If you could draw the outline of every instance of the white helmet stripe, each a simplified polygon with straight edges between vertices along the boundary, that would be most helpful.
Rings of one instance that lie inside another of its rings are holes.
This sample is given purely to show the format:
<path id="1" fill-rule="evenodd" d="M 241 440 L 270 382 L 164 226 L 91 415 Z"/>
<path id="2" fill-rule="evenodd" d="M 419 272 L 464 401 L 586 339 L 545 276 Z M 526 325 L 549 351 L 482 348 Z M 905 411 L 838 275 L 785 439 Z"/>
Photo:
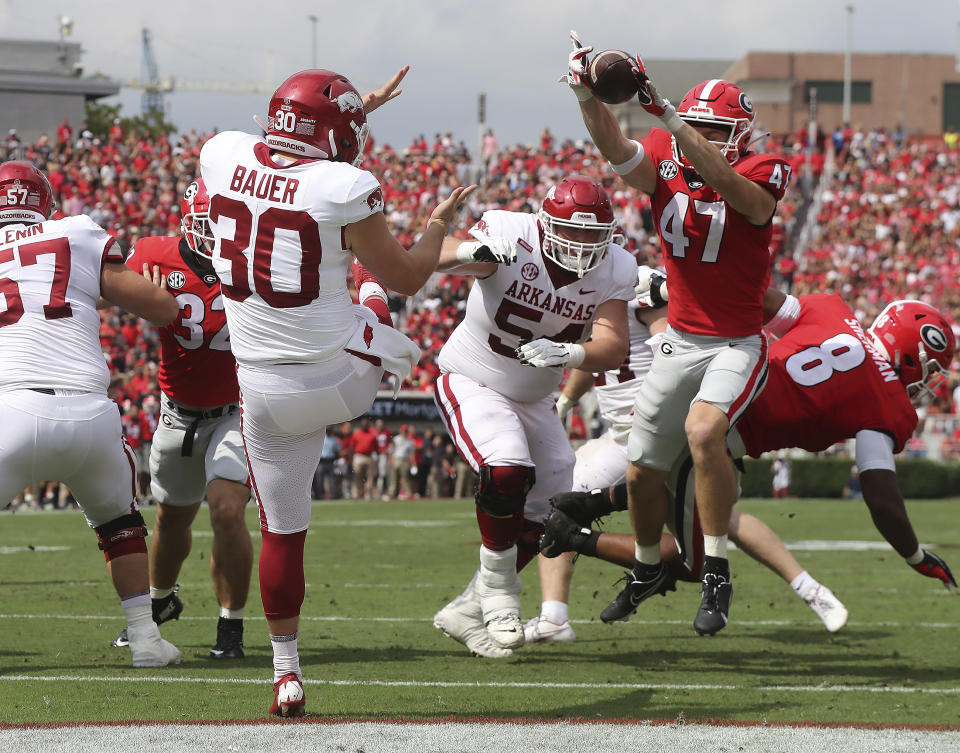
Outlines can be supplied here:
<path id="1" fill-rule="evenodd" d="M 698 98 L 701 102 L 709 102 L 714 87 L 721 83 L 721 80 L 717 79 L 707 81 Z"/>

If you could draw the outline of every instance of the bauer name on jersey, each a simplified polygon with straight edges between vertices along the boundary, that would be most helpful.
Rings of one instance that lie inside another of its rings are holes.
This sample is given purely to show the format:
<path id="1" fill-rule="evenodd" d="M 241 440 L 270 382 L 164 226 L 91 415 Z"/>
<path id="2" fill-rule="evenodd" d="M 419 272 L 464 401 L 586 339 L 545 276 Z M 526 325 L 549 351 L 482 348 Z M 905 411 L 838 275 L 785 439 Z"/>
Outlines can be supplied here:
<path id="1" fill-rule="evenodd" d="M 536 215 L 495 210 L 486 212 L 469 233 L 481 240 L 484 235 L 515 240 L 518 245 L 517 260 L 509 266 L 498 265 L 492 275 L 475 281 L 468 297 L 465 317 L 440 351 L 438 363 L 442 371 L 462 374 L 514 400 L 527 403 L 540 400 L 555 390 L 562 379 L 563 367 L 536 368 L 521 365 L 514 352 L 520 343 L 543 337 L 560 342 L 583 342 L 588 338 L 590 325 L 599 304 L 612 299 L 629 301 L 635 297 L 636 263 L 633 257 L 619 246 L 611 244 L 603 262 L 580 278 L 558 289 L 554 286 L 542 255 L 539 224 Z"/>
<path id="2" fill-rule="evenodd" d="M 123 263 L 123 253 L 117 242 L 87 216 L 80 215 L 31 225 L 8 224 L 0 229 L 0 291 L 5 299 L 5 307 L 0 312 L 0 325 L 3 329 L 0 346 L 0 390 L 39 388 L 71 389 L 105 393 L 111 380 L 98 337 L 100 319 L 96 307 L 100 294 L 102 266 L 106 263 Z"/>
<path id="3" fill-rule="evenodd" d="M 324 361 L 343 349 L 358 325 L 345 281 L 351 253 L 343 248 L 342 228 L 383 210 L 381 186 L 371 173 L 340 161 L 304 159 L 280 168 L 269 156 L 270 149 L 262 138 L 239 132 L 224 132 L 207 141 L 200 154 L 201 172 L 211 199 L 210 222 L 219 240 L 212 259 L 219 278 L 229 319 L 232 349 L 237 360 L 244 364 Z"/>
<path id="4" fill-rule="evenodd" d="M 813 294 L 800 297 L 801 309 L 798 319 L 785 335 L 771 346 L 769 376 L 764 390 L 751 405 L 737 427 L 749 454 L 757 458 L 762 452 L 795 446 L 810 451 L 821 451 L 864 430 L 874 430 L 890 436 L 894 443 L 894 452 L 901 451 L 917 425 L 918 417 L 905 389 L 891 365 L 872 345 L 849 307 L 836 295 Z"/>
<path id="5" fill-rule="evenodd" d="M 238 401 L 239 393 L 235 366 L 219 283 L 212 271 L 201 267 L 186 240 L 180 237 L 151 237 L 138 240 L 127 263 L 134 271 L 141 272 L 144 263 L 152 269 L 156 264 L 166 278 L 168 291 L 177 299 L 179 314 L 172 324 L 159 328 L 161 355 L 158 379 L 160 388 L 166 395 L 183 404 L 202 407 L 219 406 Z"/>

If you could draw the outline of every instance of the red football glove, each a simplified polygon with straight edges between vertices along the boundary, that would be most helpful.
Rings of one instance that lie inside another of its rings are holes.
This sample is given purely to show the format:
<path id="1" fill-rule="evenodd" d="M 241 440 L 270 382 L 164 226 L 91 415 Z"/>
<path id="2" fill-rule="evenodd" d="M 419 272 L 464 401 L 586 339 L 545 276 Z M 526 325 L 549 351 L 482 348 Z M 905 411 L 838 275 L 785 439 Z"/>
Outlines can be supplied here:
<path id="1" fill-rule="evenodd" d="M 678 116 L 675 108 L 669 101 L 661 96 L 647 74 L 642 60 L 638 54 L 636 57 L 637 67 L 633 69 L 634 76 L 636 80 L 638 89 L 638 99 L 641 105 L 647 112 L 661 120 L 666 128 L 674 134 L 682 127 L 683 123 Z"/>
<path id="2" fill-rule="evenodd" d="M 925 576 L 938 579 L 943 582 L 948 591 L 953 591 L 959 587 L 947 563 L 937 555 L 927 550 L 923 550 L 923 560 L 917 564 L 911 565 L 915 570 Z"/>

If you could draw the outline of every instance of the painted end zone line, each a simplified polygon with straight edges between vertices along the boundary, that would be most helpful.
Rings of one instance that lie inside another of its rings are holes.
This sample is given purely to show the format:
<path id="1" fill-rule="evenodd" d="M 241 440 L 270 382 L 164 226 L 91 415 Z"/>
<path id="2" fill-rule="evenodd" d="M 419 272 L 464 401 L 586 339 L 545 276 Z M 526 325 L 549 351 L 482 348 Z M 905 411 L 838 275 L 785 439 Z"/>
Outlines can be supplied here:
<path id="1" fill-rule="evenodd" d="M 729 691 L 757 690 L 775 692 L 808 692 L 946 694 L 960 695 L 960 688 L 924 688 L 897 686 L 884 686 L 868 687 L 830 685 L 800 686 L 764 685 L 760 686 L 693 684 L 647 683 L 578 683 L 466 682 L 428 681 L 380 681 L 322 680 L 304 679 L 304 685 L 333 686 L 424 687 L 455 688 L 459 687 L 480 688 L 582 689 L 670 690 L 685 691 Z M 31 682 L 130 682 L 252 684 L 263 684 L 265 680 L 250 678 L 218 678 L 154 676 L 120 677 L 5 675 L 0 677 L 0 681 Z"/>

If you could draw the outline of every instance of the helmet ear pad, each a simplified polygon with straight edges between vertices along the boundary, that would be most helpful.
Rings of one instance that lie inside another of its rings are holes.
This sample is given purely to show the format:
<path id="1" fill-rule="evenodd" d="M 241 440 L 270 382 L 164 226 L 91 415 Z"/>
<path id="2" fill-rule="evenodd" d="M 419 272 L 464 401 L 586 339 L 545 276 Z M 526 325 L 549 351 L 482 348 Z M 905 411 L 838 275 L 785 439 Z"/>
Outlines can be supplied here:
<path id="1" fill-rule="evenodd" d="M 574 175 L 565 178 L 548 190 L 538 214 L 543 232 L 542 250 L 545 256 L 562 268 L 576 273 L 580 277 L 603 262 L 617 226 L 610 197 L 600 183 L 584 176 Z"/>
<path id="2" fill-rule="evenodd" d="M 270 99 L 265 141 L 273 148 L 305 157 L 347 162 L 356 165 L 361 161 L 365 144 L 369 131 L 362 97 L 345 76 L 329 70 L 313 69 L 296 73 L 281 84 Z"/>

